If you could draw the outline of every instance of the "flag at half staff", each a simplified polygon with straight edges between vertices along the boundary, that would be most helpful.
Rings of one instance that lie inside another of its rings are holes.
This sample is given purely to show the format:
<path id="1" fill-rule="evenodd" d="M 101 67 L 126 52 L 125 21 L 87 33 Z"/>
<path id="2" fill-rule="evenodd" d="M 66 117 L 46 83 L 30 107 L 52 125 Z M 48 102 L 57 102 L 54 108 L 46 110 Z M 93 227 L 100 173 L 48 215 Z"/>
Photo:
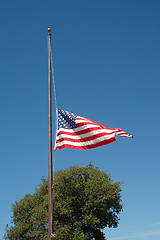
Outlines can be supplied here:
<path id="1" fill-rule="evenodd" d="M 126 133 L 122 130 L 118 128 L 114 128 L 114 129 L 106 127 L 98 123 L 86 118 L 79 116 L 76 115 L 67 111 L 57 109 L 58 113 L 58 127 L 56 139 L 55 150 L 61 149 L 64 148 L 68 148 L 81 149 L 81 150 L 94 148 L 100 146 L 105 145 L 114 141 L 115 141 L 115 135 L 119 135 L 123 137 L 129 137 L 133 138 L 133 136 Z"/>

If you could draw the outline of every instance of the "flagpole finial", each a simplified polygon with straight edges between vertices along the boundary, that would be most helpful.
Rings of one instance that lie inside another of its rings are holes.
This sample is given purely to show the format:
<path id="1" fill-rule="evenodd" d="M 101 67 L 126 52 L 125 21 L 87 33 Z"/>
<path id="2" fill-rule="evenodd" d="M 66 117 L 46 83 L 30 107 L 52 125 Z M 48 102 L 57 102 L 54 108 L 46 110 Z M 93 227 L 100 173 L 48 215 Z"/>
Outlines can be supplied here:
<path id="1" fill-rule="evenodd" d="M 51 33 L 51 28 L 48 28 L 48 33 Z"/>

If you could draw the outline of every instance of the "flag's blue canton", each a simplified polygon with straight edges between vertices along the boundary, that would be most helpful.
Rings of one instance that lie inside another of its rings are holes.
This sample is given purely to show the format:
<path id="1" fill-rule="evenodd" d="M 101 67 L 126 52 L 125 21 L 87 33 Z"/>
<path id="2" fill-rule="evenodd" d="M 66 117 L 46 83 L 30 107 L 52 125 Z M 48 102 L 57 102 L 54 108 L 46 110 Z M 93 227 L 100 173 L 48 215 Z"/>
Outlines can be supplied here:
<path id="1" fill-rule="evenodd" d="M 76 128 L 75 119 L 78 116 L 74 114 L 67 111 L 62 110 L 58 109 L 58 129 L 61 128 L 69 129 Z"/>

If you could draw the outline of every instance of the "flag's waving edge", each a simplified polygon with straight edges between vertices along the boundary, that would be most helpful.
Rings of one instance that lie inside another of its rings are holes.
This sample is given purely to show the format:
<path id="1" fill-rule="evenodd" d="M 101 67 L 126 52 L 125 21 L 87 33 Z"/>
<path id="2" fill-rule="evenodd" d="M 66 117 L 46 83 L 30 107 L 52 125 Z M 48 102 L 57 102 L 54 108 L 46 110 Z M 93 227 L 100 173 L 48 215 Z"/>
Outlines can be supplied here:
<path id="1" fill-rule="evenodd" d="M 84 150 L 85 149 L 89 149 L 108 144 L 115 141 L 115 135 L 119 135 L 123 137 L 129 137 L 133 138 L 133 136 L 126 133 L 122 130 L 118 128 L 109 128 L 91 120 L 74 114 L 67 111 L 62 110 L 58 109 L 58 115 L 57 113 L 58 121 L 58 126 L 56 140 L 55 146 L 55 150 L 61 149 L 64 148 L 71 148 Z"/>

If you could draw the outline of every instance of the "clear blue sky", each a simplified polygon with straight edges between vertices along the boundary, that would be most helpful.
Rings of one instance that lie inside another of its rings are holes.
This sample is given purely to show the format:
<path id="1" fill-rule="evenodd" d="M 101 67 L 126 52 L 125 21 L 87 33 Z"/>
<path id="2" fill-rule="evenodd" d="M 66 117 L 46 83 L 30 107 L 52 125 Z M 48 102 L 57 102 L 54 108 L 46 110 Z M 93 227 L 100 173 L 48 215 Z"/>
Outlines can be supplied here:
<path id="1" fill-rule="evenodd" d="M 160 176 L 159 172 L 160 166 L 159 130 L 160 114 L 159 106 L 160 102 L 159 90 L 160 86 L 160 1 L 156 0 L 122 0 L 106 1 L 85 0 L 77 1 L 73 0 L 23 1 L 18 0 L 10 1 L 0 0 L 0 26 L 1 32 L 0 45 L 0 170 L 1 193 L 0 198 L 0 238 L 2 238 L 6 224 L 10 224 L 11 212 L 11 204 L 17 201 L 27 193 L 33 193 L 35 188 L 40 182 L 42 176 L 47 177 L 48 171 L 48 119 L 47 115 L 48 109 L 48 75 L 47 28 L 50 27 L 54 29 L 52 36 L 52 47 L 57 95 L 58 107 L 91 119 L 112 128 L 118 127 L 133 135 L 134 139 L 118 137 L 116 142 L 102 147 L 86 151 L 67 149 L 56 151 L 56 170 L 67 168 L 72 165 L 86 166 L 90 161 L 96 166 L 110 174 L 114 181 L 122 181 L 122 199 L 124 206 L 124 210 L 120 215 L 120 222 L 117 229 L 106 229 L 105 233 L 109 240 L 160 240 Z"/>

